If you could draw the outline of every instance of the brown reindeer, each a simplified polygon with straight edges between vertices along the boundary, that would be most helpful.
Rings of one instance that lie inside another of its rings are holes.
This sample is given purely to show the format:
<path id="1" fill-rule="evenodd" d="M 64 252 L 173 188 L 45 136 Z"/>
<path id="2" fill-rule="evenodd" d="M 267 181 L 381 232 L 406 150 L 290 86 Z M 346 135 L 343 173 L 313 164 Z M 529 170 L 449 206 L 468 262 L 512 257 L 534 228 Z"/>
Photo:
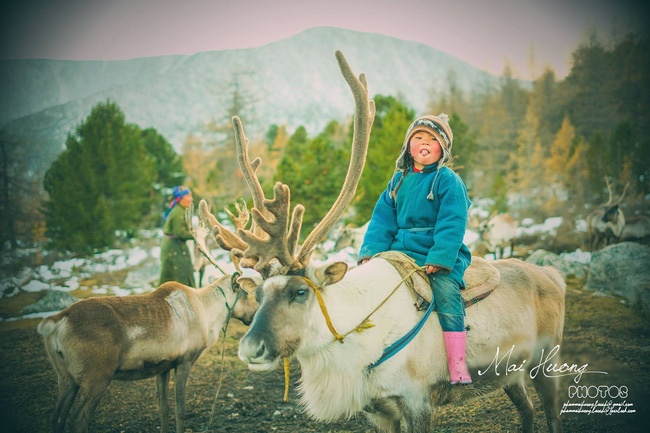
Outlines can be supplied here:
<path id="1" fill-rule="evenodd" d="M 236 281 L 238 274 L 222 277 L 210 285 L 200 289 L 191 288 L 175 282 L 167 282 L 152 293 L 122 297 L 96 297 L 79 301 L 59 313 L 44 319 L 36 329 L 43 337 L 47 353 L 57 375 L 59 392 L 57 403 L 52 416 L 53 432 L 60 433 L 64 431 L 67 418 L 77 395 L 77 404 L 69 419 L 72 432 L 87 432 L 89 422 L 94 411 L 112 380 L 130 381 L 156 377 L 159 402 L 162 433 L 168 432 L 169 416 L 168 389 L 171 369 L 175 371 L 176 433 L 183 433 L 186 385 L 191 367 L 205 349 L 216 342 L 223 327 L 232 316 L 249 325 L 256 310 Z"/>
<path id="2" fill-rule="evenodd" d="M 587 218 L 587 234 L 588 248 L 592 251 L 599 249 L 601 245 L 606 246 L 617 242 L 621 236 L 625 223 L 625 217 L 620 205 L 629 186 L 629 181 L 625 186 L 622 193 L 618 199 L 613 200 L 612 186 L 606 176 L 605 180 L 609 195 L 609 200 L 598 209 L 591 213 Z"/>
<path id="3" fill-rule="evenodd" d="M 533 431 L 534 409 L 528 396 L 525 379 L 532 378 L 546 416 L 549 432 L 560 432 L 557 374 L 539 372 L 543 360 L 559 365 L 558 354 L 563 331 L 565 284 L 557 270 L 533 265 L 514 259 L 495 261 L 490 279 L 496 285 L 491 294 L 467 311 L 468 339 L 467 352 L 473 385 L 454 387 L 450 385 L 442 332 L 437 318 L 430 316 L 412 342 L 377 367 L 384 350 L 418 323 L 423 313 L 413 308 L 413 296 L 397 268 L 385 258 L 376 258 L 364 265 L 349 270 L 345 263 L 332 263 L 317 267 L 309 261 L 313 249 L 336 223 L 354 196 L 365 162 L 370 131 L 375 111 L 374 102 L 369 100 L 364 76 L 355 77 L 341 52 L 336 55 L 342 73 L 352 91 L 355 100 L 354 129 L 350 164 L 341 192 L 332 207 L 299 247 L 298 242 L 304 207 L 297 204 L 290 213 L 289 187 L 280 183 L 275 184 L 273 200 L 265 198 L 256 174 L 261 159 L 249 160 L 247 141 L 238 117 L 233 118 L 238 160 L 253 196 L 252 228 L 233 233 L 219 226 L 203 201 L 199 205 L 199 217 L 209 225 L 219 244 L 241 258 L 241 266 L 257 269 L 265 281 L 260 285 L 248 278 L 240 278 L 241 286 L 254 291 L 261 305 L 248 331 L 240 342 L 239 356 L 252 370 L 261 371 L 276 367 L 283 358 L 295 357 L 300 364 L 302 377 L 300 388 L 302 403 L 309 415 L 318 420 L 331 421 L 363 412 L 378 431 L 386 433 L 426 433 L 431 432 L 436 405 L 454 403 L 503 389 L 519 411 L 524 432 Z"/>

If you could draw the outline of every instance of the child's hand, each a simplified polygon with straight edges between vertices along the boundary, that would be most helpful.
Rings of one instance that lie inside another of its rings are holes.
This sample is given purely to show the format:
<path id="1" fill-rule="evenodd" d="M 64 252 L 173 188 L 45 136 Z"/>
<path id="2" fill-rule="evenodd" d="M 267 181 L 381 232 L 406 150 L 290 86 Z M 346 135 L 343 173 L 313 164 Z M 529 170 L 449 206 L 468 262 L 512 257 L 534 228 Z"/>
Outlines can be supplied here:
<path id="1" fill-rule="evenodd" d="M 435 266 L 429 265 L 428 265 L 426 269 L 426 273 L 428 274 L 437 273 L 440 269 L 440 268 Z"/>

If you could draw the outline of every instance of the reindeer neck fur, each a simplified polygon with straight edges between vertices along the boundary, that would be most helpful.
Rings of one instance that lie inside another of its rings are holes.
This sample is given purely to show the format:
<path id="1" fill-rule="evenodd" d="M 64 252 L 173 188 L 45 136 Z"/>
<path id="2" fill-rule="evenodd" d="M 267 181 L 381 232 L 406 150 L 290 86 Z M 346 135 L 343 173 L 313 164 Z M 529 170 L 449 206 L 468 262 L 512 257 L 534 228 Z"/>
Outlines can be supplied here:
<path id="1" fill-rule="evenodd" d="M 305 341 L 309 341 L 296 355 L 301 365 L 302 375 L 300 387 L 302 405 L 318 420 L 331 421 L 344 416 L 349 417 L 362 410 L 370 403 L 371 398 L 380 394 L 386 386 L 380 371 L 370 371 L 366 368 L 379 358 L 387 346 L 409 330 L 418 319 L 412 306 L 413 300 L 407 289 L 399 288 L 384 305 L 370 317 L 375 326 L 360 333 L 353 332 L 346 336 L 343 343 L 335 341 L 326 324 L 318 304 L 315 300 L 310 313 L 311 321 Z M 381 259 L 375 259 L 360 267 L 350 270 L 341 281 L 322 290 L 324 300 L 334 327 L 341 335 L 355 327 L 382 302 L 401 281 L 401 277 L 389 263 Z M 400 368 L 395 362 L 390 369 L 393 373 Z"/>
<path id="2" fill-rule="evenodd" d="M 227 317 L 228 311 L 226 304 L 234 301 L 235 294 L 232 294 L 232 301 L 228 303 L 228 298 L 231 293 L 227 287 L 226 289 L 219 287 L 224 285 L 223 279 L 219 279 L 209 285 L 198 289 L 188 288 L 187 290 L 190 294 L 194 294 L 195 299 L 198 301 L 198 305 L 189 306 L 189 308 L 199 308 L 204 311 L 197 316 L 201 317 L 203 322 L 202 327 L 207 344 L 209 345 L 218 340 L 219 333 L 224 325 Z M 168 298 L 168 302 L 173 306 L 173 302 Z"/>
<path id="3" fill-rule="evenodd" d="M 187 338 L 187 328 L 192 329 L 194 333 L 200 333 L 203 344 L 209 346 L 218 340 L 221 329 L 225 322 L 228 311 L 226 304 L 230 292 L 229 288 L 223 289 L 219 287 L 225 285 L 223 277 L 207 286 L 197 289 L 180 285 L 173 286 L 164 296 L 165 302 L 171 307 L 172 329 L 173 336 L 181 341 Z"/>

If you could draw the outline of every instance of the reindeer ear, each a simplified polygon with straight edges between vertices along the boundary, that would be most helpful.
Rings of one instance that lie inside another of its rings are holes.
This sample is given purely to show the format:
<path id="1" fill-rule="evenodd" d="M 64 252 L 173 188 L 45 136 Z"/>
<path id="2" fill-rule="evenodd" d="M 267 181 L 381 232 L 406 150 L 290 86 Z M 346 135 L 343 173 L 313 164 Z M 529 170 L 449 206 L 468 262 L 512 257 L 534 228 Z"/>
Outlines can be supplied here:
<path id="1" fill-rule="evenodd" d="M 237 292 L 241 287 L 238 281 L 238 278 L 241 276 L 240 273 L 236 272 L 231 276 L 231 290 L 232 288 L 233 292 Z"/>
<path id="2" fill-rule="evenodd" d="M 257 287 L 258 285 L 256 281 L 252 278 L 248 277 L 238 277 L 237 282 L 240 286 L 242 288 L 248 293 L 254 295 Z"/>
<path id="3" fill-rule="evenodd" d="M 349 266 L 343 262 L 336 262 L 334 263 L 325 265 L 320 267 L 315 270 L 315 276 L 318 281 L 319 287 L 334 284 L 340 281 L 345 275 Z"/>

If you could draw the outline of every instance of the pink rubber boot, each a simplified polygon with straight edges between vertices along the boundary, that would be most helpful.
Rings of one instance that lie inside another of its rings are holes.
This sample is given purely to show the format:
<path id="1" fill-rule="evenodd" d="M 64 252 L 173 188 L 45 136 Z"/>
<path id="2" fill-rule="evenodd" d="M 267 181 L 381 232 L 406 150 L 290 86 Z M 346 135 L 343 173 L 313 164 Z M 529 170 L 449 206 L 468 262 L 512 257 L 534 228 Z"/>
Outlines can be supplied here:
<path id="1" fill-rule="evenodd" d="M 450 375 L 450 379 L 452 385 L 457 384 L 469 384 L 473 382 L 468 371 L 466 361 L 466 331 L 461 332 L 443 332 L 443 334 L 446 350 L 448 367 Z"/>

